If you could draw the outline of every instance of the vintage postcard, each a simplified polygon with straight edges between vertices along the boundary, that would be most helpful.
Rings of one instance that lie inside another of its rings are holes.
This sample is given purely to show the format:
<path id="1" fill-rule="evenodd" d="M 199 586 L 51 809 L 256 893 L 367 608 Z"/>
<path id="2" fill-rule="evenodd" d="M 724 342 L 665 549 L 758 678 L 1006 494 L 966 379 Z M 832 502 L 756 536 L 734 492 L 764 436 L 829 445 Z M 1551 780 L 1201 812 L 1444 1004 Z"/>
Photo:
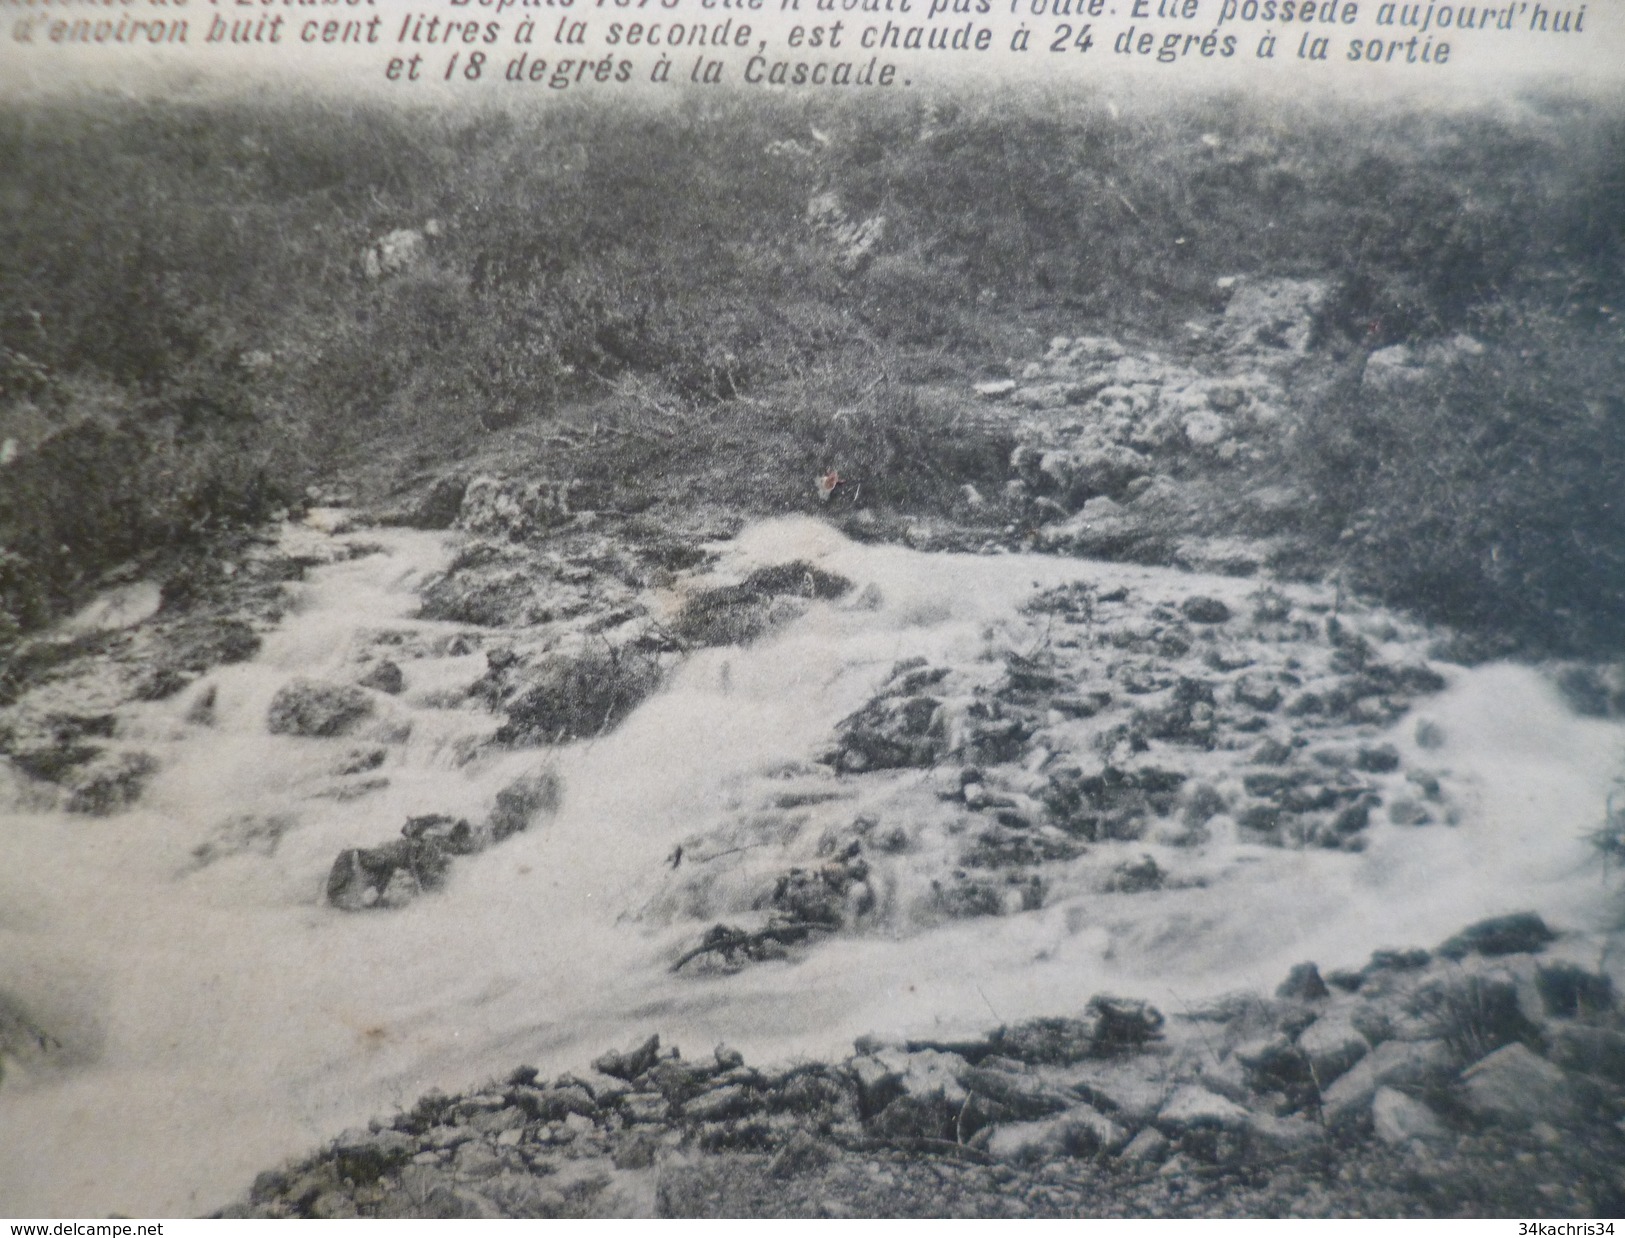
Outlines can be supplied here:
<path id="1" fill-rule="evenodd" d="M 1610 1235 L 1625 1194 L 1625 11 L 1615 4 L 1197 0 L 0 0 L 0 1214 L 18 1218 L 1053 1217 L 1509 1217 Z"/>

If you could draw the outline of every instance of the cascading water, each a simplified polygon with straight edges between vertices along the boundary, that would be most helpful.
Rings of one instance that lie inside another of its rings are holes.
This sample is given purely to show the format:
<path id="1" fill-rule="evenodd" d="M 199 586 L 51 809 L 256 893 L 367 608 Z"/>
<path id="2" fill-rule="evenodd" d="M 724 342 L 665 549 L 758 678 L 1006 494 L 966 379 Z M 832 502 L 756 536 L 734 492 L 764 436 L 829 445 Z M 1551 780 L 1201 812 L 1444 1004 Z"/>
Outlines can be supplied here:
<path id="1" fill-rule="evenodd" d="M 0 969 L 6 988 L 63 1046 L 50 1065 L 14 1067 L 0 1090 L 0 1210 L 17 1215 L 189 1215 L 221 1206 L 265 1167 L 435 1087 L 460 1088 L 524 1062 L 559 1071 L 651 1031 L 698 1052 L 726 1039 L 758 1061 L 841 1053 L 857 1032 L 960 1027 L 1079 1008 L 1092 992 L 1113 989 L 1176 1005 L 1232 988 L 1272 985 L 1292 962 L 1357 963 L 1375 946 L 1433 943 L 1475 917 L 1527 907 L 1557 926 L 1591 927 L 1608 891 L 1580 836 L 1598 817 L 1621 758 L 1618 726 L 1574 718 L 1534 672 L 1504 665 L 1459 672 L 1427 709 L 1450 741 L 1440 754 L 1465 794 L 1462 823 L 1425 831 L 1378 825 L 1364 853 L 1274 850 L 1215 839 L 1204 856 L 1207 884 L 1116 899 L 1067 898 L 1033 912 L 825 940 L 800 957 L 727 975 L 672 974 L 670 960 L 703 924 L 644 914 L 669 877 L 673 845 L 716 825 L 785 761 L 805 761 L 903 657 L 972 661 L 989 626 L 1006 618 L 1033 589 L 1080 579 L 1139 588 L 1192 579 L 1188 574 L 1045 557 L 936 555 L 852 544 L 813 521 L 760 524 L 722 549 L 736 567 L 807 559 L 853 580 L 859 601 L 823 604 L 756 645 L 697 652 L 612 734 L 549 751 L 482 748 L 496 720 L 458 695 L 483 671 L 482 658 L 452 651 L 456 626 L 414 619 L 418 588 L 452 553 L 445 535 L 398 531 L 339 536 L 381 549 L 314 570 L 260 654 L 170 701 L 126 709 L 120 732 L 157 756 L 162 770 L 133 811 L 99 820 L 16 805 L 4 822 L 8 861 L 0 875 Z M 394 911 L 351 915 L 324 905 L 321 887 L 335 853 L 396 837 L 404 817 L 434 811 L 477 818 L 516 776 L 553 767 L 566 790 L 556 817 L 456 865 L 445 888 Z M 295 678 L 347 680 L 381 629 L 412 643 L 406 692 L 348 738 L 310 739 L 267 734 L 266 713 L 277 690 Z M 335 763 L 371 743 L 385 749 L 373 789 L 356 799 L 336 795 Z M 215 691 L 211 725 L 186 720 L 205 685 Z M 1391 739 L 1410 756 L 1409 729 Z"/>

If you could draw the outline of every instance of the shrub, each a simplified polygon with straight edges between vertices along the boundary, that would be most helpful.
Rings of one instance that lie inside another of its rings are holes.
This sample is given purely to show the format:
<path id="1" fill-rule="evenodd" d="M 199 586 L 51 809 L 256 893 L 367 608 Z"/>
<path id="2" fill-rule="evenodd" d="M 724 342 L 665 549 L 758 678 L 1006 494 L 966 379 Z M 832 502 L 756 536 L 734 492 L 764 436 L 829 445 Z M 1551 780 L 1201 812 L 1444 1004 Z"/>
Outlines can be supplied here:
<path id="1" fill-rule="evenodd" d="M 1613 326 L 1581 327 L 1533 312 L 1474 357 L 1462 359 L 1449 371 L 1382 394 L 1371 391 L 1352 371 L 1309 405 L 1287 453 L 1288 464 L 1311 492 L 1311 530 L 1327 545 L 1335 545 L 1352 580 L 1391 601 L 1461 627 L 1512 634 L 1528 646 L 1556 651 L 1617 649 L 1625 633 L 1625 470 L 1625 337 Z"/>

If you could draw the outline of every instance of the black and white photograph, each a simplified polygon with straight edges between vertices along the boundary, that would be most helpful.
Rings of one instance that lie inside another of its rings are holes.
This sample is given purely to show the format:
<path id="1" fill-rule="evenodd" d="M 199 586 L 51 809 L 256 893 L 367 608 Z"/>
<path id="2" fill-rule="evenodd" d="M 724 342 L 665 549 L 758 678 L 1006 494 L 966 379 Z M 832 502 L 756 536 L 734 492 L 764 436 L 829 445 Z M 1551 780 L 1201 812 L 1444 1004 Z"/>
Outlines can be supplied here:
<path id="1" fill-rule="evenodd" d="M 0 1215 L 18 1218 L 1514 1218 L 1605 1236 L 1625 1208 L 1625 13 L 1608 5 L 1418 5 L 1280 0 L 0 0 Z"/>

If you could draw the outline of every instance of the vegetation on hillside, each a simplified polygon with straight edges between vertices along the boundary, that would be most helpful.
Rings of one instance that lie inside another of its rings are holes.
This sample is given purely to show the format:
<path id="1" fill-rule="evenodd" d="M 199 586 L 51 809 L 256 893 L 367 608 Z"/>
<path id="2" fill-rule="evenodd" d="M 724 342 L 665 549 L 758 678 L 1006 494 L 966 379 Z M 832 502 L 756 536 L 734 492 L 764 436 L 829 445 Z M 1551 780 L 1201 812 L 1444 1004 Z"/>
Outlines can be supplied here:
<path id="1" fill-rule="evenodd" d="M 552 102 L 528 111 L 409 110 L 322 102 L 11 104 L 0 120 L 0 440 L 15 439 L 0 485 L 0 640 L 63 611 L 110 566 L 296 501 L 307 483 L 348 465 L 387 460 L 405 469 L 473 451 L 486 436 L 606 397 L 694 415 L 707 430 L 696 442 L 617 441 L 617 460 L 703 476 L 716 452 L 790 451 L 858 435 L 882 466 L 914 473 L 882 499 L 895 506 L 946 504 L 961 480 L 996 476 L 1000 445 L 915 399 L 909 382 L 968 380 L 1006 362 L 1017 326 L 1171 339 L 1224 275 L 1320 276 L 1334 284 L 1317 345 L 1328 375 L 1381 346 L 1469 330 L 1488 347 L 1446 383 L 1376 399 L 1347 380 L 1305 385 L 1299 430 L 1269 464 L 1306 482 L 1304 520 L 1332 564 L 1391 600 L 1532 646 L 1616 647 L 1625 630 L 1621 471 L 1625 466 L 1625 111 L 1552 99 L 1463 113 L 1257 103 L 1231 96 L 1176 108 L 1119 110 L 1088 98 L 1032 95 L 854 106 L 689 98 L 665 111 Z M 861 259 L 847 260 L 809 216 L 809 202 L 830 193 L 852 220 L 885 216 L 884 230 Z M 369 279 L 362 257 L 383 235 L 433 221 L 440 231 L 410 270 Z M 788 500 L 772 484 L 728 499 L 765 509 Z"/>

